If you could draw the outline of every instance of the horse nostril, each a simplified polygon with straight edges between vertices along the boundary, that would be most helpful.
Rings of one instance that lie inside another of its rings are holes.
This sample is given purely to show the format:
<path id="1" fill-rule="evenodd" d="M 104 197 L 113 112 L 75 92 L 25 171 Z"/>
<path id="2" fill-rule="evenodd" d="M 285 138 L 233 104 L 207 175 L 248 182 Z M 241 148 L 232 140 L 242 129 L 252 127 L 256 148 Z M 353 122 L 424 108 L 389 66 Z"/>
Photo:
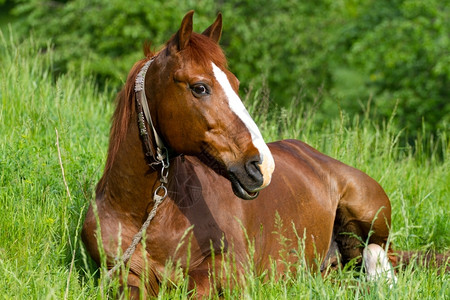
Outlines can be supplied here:
<path id="1" fill-rule="evenodd" d="M 262 185 L 263 181 L 263 176 L 260 169 L 259 165 L 261 164 L 260 158 L 259 156 L 249 160 L 245 165 L 245 167 L 247 174 L 251 177 L 253 181 L 259 185 Z"/>

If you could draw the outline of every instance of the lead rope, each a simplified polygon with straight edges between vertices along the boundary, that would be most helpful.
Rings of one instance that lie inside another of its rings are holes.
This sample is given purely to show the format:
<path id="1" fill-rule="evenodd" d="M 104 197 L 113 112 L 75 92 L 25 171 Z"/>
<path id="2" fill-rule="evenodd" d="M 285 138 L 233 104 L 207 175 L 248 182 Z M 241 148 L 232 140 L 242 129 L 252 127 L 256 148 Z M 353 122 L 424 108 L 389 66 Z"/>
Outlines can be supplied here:
<path id="1" fill-rule="evenodd" d="M 126 264 L 131 257 L 135 251 L 138 244 L 141 240 L 150 223 L 155 216 L 157 208 L 163 201 L 167 196 L 168 193 L 166 185 L 168 183 L 169 165 L 168 154 L 166 160 L 162 159 L 159 161 L 162 165 L 160 181 L 160 185 L 155 189 L 153 196 L 154 203 L 153 207 L 138 233 L 134 235 L 132 242 L 122 256 L 122 260 L 117 262 L 112 269 L 108 271 L 107 275 L 110 279 L 114 273 L 118 270 L 122 263 Z M 158 195 L 160 191 L 162 191 L 162 195 Z M 116 261 L 120 259 L 116 259 Z"/>

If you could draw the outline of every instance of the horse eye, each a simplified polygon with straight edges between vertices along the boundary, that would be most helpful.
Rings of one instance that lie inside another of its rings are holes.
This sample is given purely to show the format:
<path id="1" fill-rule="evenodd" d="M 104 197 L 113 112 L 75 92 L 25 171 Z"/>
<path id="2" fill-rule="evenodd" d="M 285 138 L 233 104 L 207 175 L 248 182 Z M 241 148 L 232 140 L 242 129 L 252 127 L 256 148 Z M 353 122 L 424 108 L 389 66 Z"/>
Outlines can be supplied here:
<path id="1" fill-rule="evenodd" d="M 199 83 L 192 85 L 190 88 L 192 92 L 193 95 L 198 98 L 204 96 L 209 95 L 210 93 L 209 87 L 206 85 L 202 83 Z"/>

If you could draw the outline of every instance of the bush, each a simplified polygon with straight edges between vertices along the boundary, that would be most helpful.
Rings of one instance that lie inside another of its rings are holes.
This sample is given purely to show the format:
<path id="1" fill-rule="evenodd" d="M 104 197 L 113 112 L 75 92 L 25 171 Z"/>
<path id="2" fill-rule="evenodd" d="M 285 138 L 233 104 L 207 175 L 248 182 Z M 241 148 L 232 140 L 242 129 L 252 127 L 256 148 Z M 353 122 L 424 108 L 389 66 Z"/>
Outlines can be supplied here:
<path id="1" fill-rule="evenodd" d="M 339 85 L 335 84 L 334 89 L 349 100 L 366 99 L 373 95 L 375 107 L 379 115 L 389 118 L 398 100 L 397 113 L 401 127 L 405 126 L 414 131 L 421 127 L 423 118 L 426 125 L 433 130 L 447 126 L 450 120 L 450 55 L 448 50 L 450 46 L 450 2 L 433 0 L 423 1 L 408 0 L 402 1 L 379 0 L 375 1 L 366 1 L 353 10 L 347 7 L 342 14 L 348 16 L 348 22 L 341 28 L 337 43 L 345 54 L 342 58 L 340 68 L 344 68 L 357 76 L 363 77 L 361 86 L 349 90 L 358 92 L 353 95 L 343 93 Z"/>
<path id="2" fill-rule="evenodd" d="M 267 86 L 271 93 L 270 99 L 278 105 L 288 106 L 293 100 L 313 104 L 319 96 L 324 102 L 318 113 L 324 121 L 337 114 L 340 107 L 353 114 L 363 113 L 369 98 L 374 102 L 372 113 L 374 118 L 390 118 L 396 102 L 399 127 L 408 127 L 412 133 L 422 126 L 422 119 L 431 130 L 447 128 L 450 114 L 449 94 L 450 58 L 448 51 L 450 44 L 449 0 L 442 1 L 394 0 L 339 1 L 323 0 L 315 1 L 241 0 L 215 1 L 211 0 L 187 1 L 169 0 L 163 1 L 141 0 L 130 2 L 118 0 L 83 0 L 61 1 L 32 0 L 19 2 L 14 12 L 22 19 L 16 29 L 28 36 L 30 29 L 45 40 L 51 38 L 55 49 L 55 71 L 78 70 L 81 64 L 86 74 L 95 74 L 99 83 L 108 81 L 118 89 L 122 84 L 131 65 L 142 56 L 141 46 L 146 39 L 158 46 L 165 42 L 178 28 L 182 17 L 188 10 L 195 9 L 195 29 L 200 32 L 211 23 L 219 10 L 224 14 L 224 32 L 222 44 L 229 58 L 231 68 L 241 80 L 244 91 L 252 87 Z"/>
<path id="3" fill-rule="evenodd" d="M 33 0 L 23 2 L 16 7 L 16 14 L 26 16 L 25 22 L 18 25 L 18 30 L 24 35 L 32 28 L 36 35 L 45 39 L 51 38 L 55 49 L 55 71 L 62 72 L 69 70 L 78 70 L 82 64 L 86 74 L 95 74 L 99 82 L 110 81 L 113 86 L 119 87 L 125 79 L 128 71 L 135 61 L 142 58 L 142 46 L 144 41 L 149 40 L 159 45 L 166 41 L 168 37 L 176 31 L 183 15 L 194 1 L 187 1 L 182 4 L 175 0 L 169 0 L 161 2 L 144 0 L 129 2 L 118 0 L 100 0 L 52 1 Z M 200 10 L 196 20 L 196 24 L 206 26 L 206 13 Z M 210 7 L 212 1 L 196 1 L 198 6 Z"/>

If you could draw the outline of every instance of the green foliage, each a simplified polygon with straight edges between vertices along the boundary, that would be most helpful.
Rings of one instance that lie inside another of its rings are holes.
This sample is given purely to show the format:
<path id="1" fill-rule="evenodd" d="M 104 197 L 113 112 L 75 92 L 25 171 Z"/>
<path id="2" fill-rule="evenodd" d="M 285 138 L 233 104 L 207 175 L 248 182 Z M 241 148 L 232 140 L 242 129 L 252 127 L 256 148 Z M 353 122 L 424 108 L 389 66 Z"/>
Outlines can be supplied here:
<path id="1" fill-rule="evenodd" d="M 251 1 L 229 1 L 222 8 L 225 14 L 225 35 L 223 43 L 230 60 L 230 64 L 242 82 L 260 87 L 266 83 L 271 93 L 271 98 L 279 104 L 288 105 L 295 98 L 301 97 L 303 101 L 311 102 L 318 89 L 322 86 L 329 86 L 328 60 L 326 54 L 328 45 L 325 41 L 329 40 L 331 32 L 326 28 L 335 22 L 330 17 L 330 1 L 323 0 L 314 2 L 314 6 L 304 1 L 290 1 L 265 0 Z"/>
<path id="2" fill-rule="evenodd" d="M 109 284 L 103 273 L 104 268 L 98 269 L 87 256 L 79 237 L 81 223 L 102 170 L 107 148 L 110 117 L 113 111 L 113 93 L 96 89 L 93 79 L 82 76 L 79 70 L 73 70 L 55 80 L 50 76 L 56 53 L 49 48 L 44 50 L 30 37 L 22 42 L 0 33 L 0 152 L 0 294 L 6 299 L 110 299 L 118 292 L 117 280 Z M 268 92 L 255 90 L 246 95 L 248 105 L 267 140 L 276 140 L 287 137 L 302 139 L 323 152 L 363 170 L 380 182 L 391 198 L 393 210 L 392 242 L 397 249 L 408 249 L 448 251 L 450 243 L 449 195 L 450 141 L 447 133 L 438 131 L 437 139 L 431 139 L 427 127 L 422 131 L 414 149 L 398 145 L 402 135 L 391 122 L 378 124 L 367 117 L 351 117 L 343 113 L 323 127 L 317 126 L 315 113 L 306 105 L 285 109 L 271 110 L 266 103 L 257 102 Z M 298 263 L 297 274 L 289 273 L 281 280 L 256 275 L 255 269 L 249 268 L 245 286 L 223 291 L 224 298 L 279 299 L 317 298 L 322 299 L 372 299 L 399 298 L 444 299 L 450 293 L 449 274 L 437 268 L 412 265 L 399 273 L 398 282 L 391 290 L 387 283 L 367 282 L 366 278 L 351 268 L 337 272 L 325 278 L 310 272 Z M 160 299 L 188 299 L 185 281 L 175 287 L 165 280 Z M 66 180 L 72 196 L 67 194 L 59 162 L 55 128 L 59 133 L 59 142 Z"/>
<path id="3" fill-rule="evenodd" d="M 360 88 L 340 89 L 345 83 L 336 84 L 334 88 L 337 95 L 346 98 L 349 103 L 368 98 L 372 95 L 374 99 L 374 107 L 380 116 L 389 117 L 398 101 L 397 113 L 401 127 L 406 126 L 414 133 L 422 127 L 422 118 L 432 130 L 439 128 L 444 129 L 450 121 L 450 55 L 448 50 L 450 46 L 450 2 L 433 0 L 423 1 L 406 0 L 400 1 L 376 0 L 378 1 L 365 1 L 359 5 L 349 2 L 341 8 L 343 16 L 347 18 L 346 24 L 341 29 L 337 39 L 342 53 L 340 68 L 362 78 Z M 340 73 L 335 71 L 335 76 L 339 77 Z"/>
<path id="4" fill-rule="evenodd" d="M 142 56 L 141 46 L 146 39 L 158 48 L 177 30 L 182 16 L 190 9 L 196 9 L 195 23 L 197 31 L 202 31 L 213 19 L 219 10 L 224 14 L 224 32 L 222 43 L 229 58 L 230 65 L 241 81 L 244 92 L 252 88 L 269 87 L 271 102 L 287 107 L 293 101 L 324 103 L 318 110 L 318 121 L 325 122 L 342 108 L 353 114 L 361 114 L 369 97 L 373 103 L 372 118 L 388 119 L 396 104 L 397 121 L 400 129 L 406 128 L 415 137 L 423 122 L 432 130 L 448 128 L 450 112 L 449 96 L 450 58 L 448 50 L 450 46 L 450 0 L 394 0 L 370 0 L 360 1 L 348 0 L 292 1 L 265 0 L 189 1 L 167 0 L 163 1 L 141 0 L 130 2 L 118 0 L 79 0 L 63 1 L 33 0 L 19 2 L 14 12 L 23 19 L 15 25 L 24 37 L 32 30 L 46 41 L 51 37 L 55 53 L 54 71 L 58 73 L 82 68 L 84 75 L 95 74 L 98 83 L 107 82 L 118 90 L 131 65 Z"/>
<path id="5" fill-rule="evenodd" d="M 116 88 L 120 87 L 128 71 L 135 61 L 143 57 L 142 46 L 145 41 L 150 41 L 157 46 L 162 45 L 178 28 L 182 16 L 193 6 L 198 7 L 198 16 L 196 16 L 196 25 L 205 28 L 210 24 L 205 10 L 213 5 L 210 0 L 180 2 L 175 0 L 163 1 L 142 0 L 130 2 L 118 0 L 103 0 L 51 1 L 33 0 L 23 2 L 16 7 L 15 14 L 26 16 L 25 22 L 20 24 L 16 29 L 23 34 L 27 34 L 31 28 L 38 37 L 51 38 L 54 46 L 55 56 L 55 71 L 60 72 L 75 70 L 79 71 L 81 65 L 85 76 L 94 74 L 100 82 L 110 81 Z"/>

